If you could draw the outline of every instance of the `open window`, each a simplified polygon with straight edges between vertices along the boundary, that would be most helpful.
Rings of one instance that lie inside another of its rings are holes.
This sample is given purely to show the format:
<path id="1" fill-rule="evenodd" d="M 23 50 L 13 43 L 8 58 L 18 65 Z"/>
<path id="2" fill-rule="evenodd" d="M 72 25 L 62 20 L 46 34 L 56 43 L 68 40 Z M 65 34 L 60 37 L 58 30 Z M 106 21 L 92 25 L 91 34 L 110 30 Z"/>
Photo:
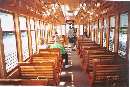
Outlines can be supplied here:
<path id="1" fill-rule="evenodd" d="M 6 71 L 7 73 L 13 69 L 18 65 L 17 51 L 16 42 L 16 36 L 15 38 L 16 33 L 14 27 L 13 15 L 11 14 L 4 13 L 0 12 L 1 26 L 3 34 L 3 38 L 4 52 L 5 57 L 4 60 L 5 58 L 6 67 Z"/>

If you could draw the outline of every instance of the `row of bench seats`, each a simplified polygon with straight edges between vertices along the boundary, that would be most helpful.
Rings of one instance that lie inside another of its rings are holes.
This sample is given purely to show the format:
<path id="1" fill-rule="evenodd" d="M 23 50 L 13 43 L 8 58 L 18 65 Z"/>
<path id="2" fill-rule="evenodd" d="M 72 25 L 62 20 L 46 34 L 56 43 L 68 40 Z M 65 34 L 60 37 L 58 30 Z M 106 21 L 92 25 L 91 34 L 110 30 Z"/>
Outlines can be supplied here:
<path id="1" fill-rule="evenodd" d="M 56 48 L 52 49 L 40 49 L 38 54 L 37 54 L 30 56 L 30 58 L 28 62 L 22 62 L 18 64 L 18 68 L 17 69 L 18 75 L 14 78 L 0 79 L 0 84 L 3 85 L 52 85 L 54 86 L 59 84 L 60 80 L 60 76 L 62 65 L 62 59 L 60 53 L 60 49 Z"/>
<path id="2" fill-rule="evenodd" d="M 88 79 L 90 87 L 120 87 L 122 86 L 121 83 L 122 82 L 124 81 L 122 77 L 123 77 L 122 72 L 122 65 L 120 63 L 120 59 L 119 55 L 106 49 L 105 47 L 99 47 L 101 46 L 95 43 L 89 39 L 85 38 L 87 39 L 81 40 L 80 38 L 77 42 L 77 48 L 78 48 L 77 50 L 79 54 L 81 62 L 81 66 L 84 72 L 85 71 L 88 75 Z"/>

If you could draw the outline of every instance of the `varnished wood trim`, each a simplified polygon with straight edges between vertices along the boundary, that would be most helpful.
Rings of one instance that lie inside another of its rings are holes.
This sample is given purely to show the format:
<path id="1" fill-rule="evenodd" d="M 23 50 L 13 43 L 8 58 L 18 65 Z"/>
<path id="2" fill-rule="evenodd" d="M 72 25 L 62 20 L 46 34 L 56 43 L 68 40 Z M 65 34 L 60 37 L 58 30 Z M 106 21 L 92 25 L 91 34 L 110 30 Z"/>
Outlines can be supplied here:
<path id="1" fill-rule="evenodd" d="M 26 21 L 27 25 L 28 38 L 28 44 L 29 52 L 29 56 L 33 55 L 32 54 L 32 43 L 31 38 L 32 40 L 31 36 L 31 32 L 30 25 L 31 27 L 30 23 L 30 19 L 31 18 L 27 17 L 27 23 Z"/>
<path id="2" fill-rule="evenodd" d="M 0 20 L 0 78 L 6 78 L 7 73 L 6 70 L 6 66 L 5 59 L 4 50 L 3 39 L 3 35 L 1 25 L 1 18 Z"/>
<path id="3" fill-rule="evenodd" d="M 128 46 L 127 51 L 128 49 L 127 54 L 127 65 L 128 63 L 130 68 L 130 66 L 129 61 L 130 63 L 129 58 L 130 60 L 130 7 L 129 5 L 128 16 L 128 39 L 127 43 L 128 41 Z M 129 76 L 130 76 L 130 75 L 129 74 Z M 129 81 L 130 81 L 130 80 L 129 79 Z"/>
<path id="4" fill-rule="evenodd" d="M 103 44 L 103 35 L 104 23 L 104 19 L 102 17 L 101 21 L 101 25 L 100 32 L 100 45 L 102 48 Z"/>
<path id="5" fill-rule="evenodd" d="M 16 33 L 16 43 L 18 56 L 18 62 L 23 62 L 22 48 L 21 34 L 20 32 L 19 19 L 17 14 L 14 14 L 14 26 Z"/>
<path id="6" fill-rule="evenodd" d="M 115 19 L 115 25 L 114 38 L 114 52 L 118 53 L 119 43 L 119 35 L 120 23 L 120 14 L 116 14 Z"/>
<path id="7" fill-rule="evenodd" d="M 110 17 L 108 15 L 107 20 L 107 25 L 106 38 L 106 47 L 109 51 L 109 43 L 110 31 Z"/>

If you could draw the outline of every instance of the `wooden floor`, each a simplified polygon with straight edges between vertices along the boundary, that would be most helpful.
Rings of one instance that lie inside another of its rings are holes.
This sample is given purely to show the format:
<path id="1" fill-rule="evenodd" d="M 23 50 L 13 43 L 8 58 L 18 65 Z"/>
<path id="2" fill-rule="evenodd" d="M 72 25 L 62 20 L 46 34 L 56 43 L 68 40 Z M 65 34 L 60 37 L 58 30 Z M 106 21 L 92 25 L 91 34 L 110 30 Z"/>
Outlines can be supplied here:
<path id="1" fill-rule="evenodd" d="M 82 71 L 80 65 L 80 61 L 79 56 L 78 56 L 76 51 L 70 51 L 72 52 L 68 52 L 70 53 L 69 56 L 69 64 L 73 65 L 71 67 L 67 69 L 63 69 L 61 77 L 61 81 L 59 85 L 61 87 L 61 86 L 66 87 L 89 87 L 87 83 L 87 77 L 86 73 Z"/>

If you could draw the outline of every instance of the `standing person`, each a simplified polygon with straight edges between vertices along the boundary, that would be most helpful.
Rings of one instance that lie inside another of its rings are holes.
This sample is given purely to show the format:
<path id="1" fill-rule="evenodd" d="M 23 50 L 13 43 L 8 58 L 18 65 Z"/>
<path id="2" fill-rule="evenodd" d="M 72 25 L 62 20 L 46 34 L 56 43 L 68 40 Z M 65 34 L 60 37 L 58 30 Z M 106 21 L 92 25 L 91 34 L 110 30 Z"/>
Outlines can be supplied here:
<path id="1" fill-rule="evenodd" d="M 86 30 L 83 34 L 86 38 L 87 36 L 87 32 Z"/>
<path id="2" fill-rule="evenodd" d="M 64 47 L 63 46 L 60 42 L 60 41 L 59 37 L 55 37 L 55 41 L 54 44 L 51 45 L 50 48 L 59 48 L 61 52 L 62 58 L 65 59 L 65 68 L 69 68 L 70 66 L 68 63 L 68 56 L 67 52 L 66 52 Z"/>
<path id="3" fill-rule="evenodd" d="M 74 32 L 72 28 L 70 28 L 68 32 L 68 36 L 69 42 L 71 45 L 72 46 L 73 46 L 74 40 Z"/>
<path id="4" fill-rule="evenodd" d="M 73 44 L 74 42 L 74 49 L 73 49 L 75 52 L 76 46 L 77 36 L 76 35 L 76 31 L 74 31 Z"/>

